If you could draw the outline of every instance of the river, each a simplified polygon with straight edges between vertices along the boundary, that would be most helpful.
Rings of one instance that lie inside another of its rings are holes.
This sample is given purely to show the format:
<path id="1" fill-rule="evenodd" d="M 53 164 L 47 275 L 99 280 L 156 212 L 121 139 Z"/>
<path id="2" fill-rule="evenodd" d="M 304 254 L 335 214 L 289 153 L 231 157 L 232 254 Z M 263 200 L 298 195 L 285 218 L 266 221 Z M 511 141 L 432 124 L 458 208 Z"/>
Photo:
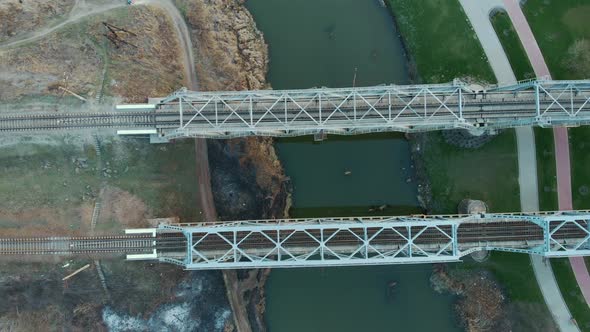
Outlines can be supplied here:
<path id="1" fill-rule="evenodd" d="M 390 13 L 376 0 L 248 0 L 247 5 L 269 45 L 270 61 L 268 80 L 275 89 L 358 86 L 388 83 L 404 84 L 409 81 L 405 53 Z M 436 294 L 429 286 L 432 265 L 390 266 L 318 269 L 277 269 L 272 272 L 266 287 L 267 304 L 266 319 L 270 331 L 429 331 L 459 331 L 452 312 L 452 297 Z M 402 135 L 394 133 L 348 137 L 329 136 L 327 141 L 315 144 L 311 137 L 277 140 L 278 154 L 292 183 L 294 207 L 290 212 L 295 217 L 339 215 L 404 214 L 420 211 L 408 143 Z M 387 285 L 394 280 L 398 285 L 392 289 Z"/>

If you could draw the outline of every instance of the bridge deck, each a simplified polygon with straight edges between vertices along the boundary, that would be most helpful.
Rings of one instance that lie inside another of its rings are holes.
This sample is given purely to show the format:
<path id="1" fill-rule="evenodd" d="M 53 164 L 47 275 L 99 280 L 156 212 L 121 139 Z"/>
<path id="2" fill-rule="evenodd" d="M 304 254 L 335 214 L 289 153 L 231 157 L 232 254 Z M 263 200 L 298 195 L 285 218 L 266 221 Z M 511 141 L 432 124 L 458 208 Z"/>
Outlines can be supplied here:
<path id="1" fill-rule="evenodd" d="M 589 255 L 590 251 L 588 247 L 590 212 L 585 211 L 527 214 L 485 214 L 481 215 L 338 218 L 296 219 L 271 221 L 242 221 L 223 224 L 188 224 L 160 226 L 159 233 L 182 232 L 186 239 L 186 251 L 159 253 L 159 260 L 177 264 L 189 269 L 338 266 L 357 265 L 413 263 L 428 263 L 459 260 L 464 256 L 478 250 L 499 250 L 542 255 L 550 257 Z"/>
<path id="2" fill-rule="evenodd" d="M 163 141 L 185 137 L 226 138 L 256 135 L 267 136 L 293 136 L 319 134 L 340 134 L 345 135 L 389 131 L 412 132 L 461 128 L 474 131 L 481 131 L 522 126 L 576 126 L 590 123 L 590 80 L 577 81 L 529 81 L 511 86 L 500 86 L 482 90 L 457 81 L 447 84 L 397 86 L 393 85 L 355 88 L 213 92 L 194 92 L 181 90 L 155 104 L 135 105 L 126 108 L 119 104 L 114 111 L 103 113 L 58 113 L 0 115 L 0 133 L 27 132 L 32 133 L 51 130 L 83 130 L 107 128 L 127 130 L 126 133 L 144 133 L 158 130 L 153 139 Z"/>

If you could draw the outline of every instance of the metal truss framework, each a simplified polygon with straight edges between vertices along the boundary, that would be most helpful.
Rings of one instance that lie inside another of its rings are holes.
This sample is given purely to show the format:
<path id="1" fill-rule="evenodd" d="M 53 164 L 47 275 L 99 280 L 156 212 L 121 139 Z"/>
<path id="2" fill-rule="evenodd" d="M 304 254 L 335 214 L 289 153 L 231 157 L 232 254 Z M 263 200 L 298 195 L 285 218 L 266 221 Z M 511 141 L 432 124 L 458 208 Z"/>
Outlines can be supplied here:
<path id="1" fill-rule="evenodd" d="M 388 85 L 353 88 L 325 88 L 294 90 L 276 90 L 213 92 L 194 92 L 183 89 L 162 100 L 156 107 L 157 125 L 162 139 L 171 139 L 187 137 L 226 138 L 256 135 L 261 136 L 293 136 L 317 134 L 354 134 L 389 131 L 413 132 L 460 128 L 477 131 L 535 125 L 544 127 L 562 125 L 574 126 L 590 123 L 590 80 L 570 81 L 535 80 L 525 81 L 509 86 L 497 86 L 487 89 L 479 88 L 456 80 L 447 84 L 417 85 Z"/>
<path id="2" fill-rule="evenodd" d="M 427 263 L 458 261 L 464 256 L 479 250 L 498 250 L 540 255 L 550 257 L 590 255 L 589 239 L 590 211 L 571 211 L 546 213 L 416 216 L 295 219 L 229 222 L 224 224 L 195 224 L 161 225 L 157 232 L 182 232 L 187 240 L 187 252 L 174 256 L 158 253 L 159 261 L 176 264 L 190 270 L 215 269 L 342 266 Z"/>

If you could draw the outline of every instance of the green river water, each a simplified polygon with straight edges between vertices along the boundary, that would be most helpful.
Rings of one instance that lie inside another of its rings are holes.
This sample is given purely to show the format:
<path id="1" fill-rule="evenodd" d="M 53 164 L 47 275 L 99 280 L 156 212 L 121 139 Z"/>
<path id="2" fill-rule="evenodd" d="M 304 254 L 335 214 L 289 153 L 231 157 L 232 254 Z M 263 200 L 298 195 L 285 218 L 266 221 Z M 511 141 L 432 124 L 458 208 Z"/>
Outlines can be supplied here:
<path id="1" fill-rule="evenodd" d="M 248 0 L 247 5 L 269 45 L 270 61 L 268 80 L 275 89 L 357 86 L 393 83 L 402 84 L 409 82 L 406 60 L 401 41 L 387 8 L 381 6 L 378 0 Z M 452 312 L 452 297 L 435 293 L 429 286 L 432 265 L 398 265 L 348 268 L 272 270 L 266 289 L 267 303 L 266 319 L 270 332 L 295 331 L 458 331 Z M 420 211 L 408 144 L 402 135 L 396 133 L 347 137 L 330 136 L 325 142 L 315 143 L 311 137 L 277 140 L 278 154 L 293 185 L 294 206 L 290 215 L 297 217 L 337 215 L 408 214 Z M 398 283 L 394 290 L 387 287 L 392 280 Z"/>

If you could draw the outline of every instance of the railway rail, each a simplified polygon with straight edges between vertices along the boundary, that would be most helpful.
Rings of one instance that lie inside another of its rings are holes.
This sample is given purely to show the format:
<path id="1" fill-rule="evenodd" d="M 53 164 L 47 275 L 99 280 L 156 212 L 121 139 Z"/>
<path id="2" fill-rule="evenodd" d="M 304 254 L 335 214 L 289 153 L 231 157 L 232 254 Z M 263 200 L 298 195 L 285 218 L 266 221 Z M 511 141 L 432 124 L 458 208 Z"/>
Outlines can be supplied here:
<path id="1" fill-rule="evenodd" d="M 187 250 L 183 252 L 171 252 L 157 256 L 160 261 L 176 264 L 188 269 L 212 269 L 335 266 L 385 264 L 450 262 L 459 260 L 464 256 L 479 250 L 497 250 L 557 257 L 590 255 L 590 211 L 559 211 L 531 213 L 459 215 L 370 217 L 322 218 L 271 220 L 250 220 L 230 222 L 223 224 L 202 223 L 196 224 L 161 225 L 157 232 L 181 232 L 186 238 Z"/>
<path id="2" fill-rule="evenodd" d="M 150 129 L 158 131 L 153 141 L 163 142 L 184 137 L 225 138 L 256 135 L 269 136 L 294 136 L 326 133 L 347 135 L 374 132 L 391 131 L 412 132 L 461 128 L 478 132 L 490 130 L 523 126 L 538 126 L 585 125 L 590 123 L 590 80 L 572 81 L 541 81 L 525 81 L 517 85 L 492 87 L 486 90 L 476 90 L 467 84 L 459 82 L 443 84 L 404 86 L 389 85 L 353 88 L 216 92 L 196 92 L 181 90 L 153 104 L 117 105 L 116 110 L 103 113 L 66 113 L 20 114 L 0 116 L 0 133 L 48 131 L 58 130 L 123 129 Z"/>
<path id="3" fill-rule="evenodd" d="M 177 236 L 173 234 L 160 234 L 155 237 L 149 235 L 123 235 L 101 236 L 77 237 L 50 237 L 28 238 L 0 238 L 0 255 L 49 255 L 96 254 L 115 254 L 119 253 L 124 254 L 150 252 L 155 249 L 164 252 L 171 250 L 181 250 L 186 247 L 185 238 L 181 236 Z"/>

